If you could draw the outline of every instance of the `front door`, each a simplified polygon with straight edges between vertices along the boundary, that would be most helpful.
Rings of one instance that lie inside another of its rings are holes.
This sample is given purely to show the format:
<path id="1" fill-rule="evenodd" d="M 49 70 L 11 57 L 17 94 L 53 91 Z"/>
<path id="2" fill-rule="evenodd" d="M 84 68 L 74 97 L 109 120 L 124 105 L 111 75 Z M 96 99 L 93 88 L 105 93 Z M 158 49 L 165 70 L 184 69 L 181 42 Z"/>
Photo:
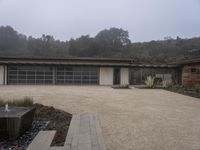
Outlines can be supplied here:
<path id="1" fill-rule="evenodd" d="M 120 68 L 114 68 L 113 75 L 113 85 L 119 85 L 120 83 Z"/>

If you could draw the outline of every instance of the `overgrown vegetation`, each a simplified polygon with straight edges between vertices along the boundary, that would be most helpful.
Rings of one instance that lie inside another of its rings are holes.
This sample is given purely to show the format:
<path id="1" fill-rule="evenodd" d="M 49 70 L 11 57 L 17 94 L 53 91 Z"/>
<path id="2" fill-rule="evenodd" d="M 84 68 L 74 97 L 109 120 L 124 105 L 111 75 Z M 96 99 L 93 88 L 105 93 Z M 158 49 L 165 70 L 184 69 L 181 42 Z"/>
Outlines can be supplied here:
<path id="1" fill-rule="evenodd" d="M 200 93 L 200 84 L 196 84 L 194 87 L 195 91 Z"/>
<path id="2" fill-rule="evenodd" d="M 178 93 L 194 97 L 199 98 L 200 98 L 200 85 L 198 84 L 196 85 L 195 85 L 191 87 L 185 87 L 181 85 L 173 85 L 167 88 L 164 88 L 167 90 Z"/>
<path id="3" fill-rule="evenodd" d="M 164 88 L 168 88 L 172 86 L 172 81 L 170 80 L 163 80 L 162 83 L 162 87 Z"/>
<path id="4" fill-rule="evenodd" d="M 125 57 L 132 58 L 136 61 L 140 63 L 162 63 L 169 62 L 169 60 L 173 60 L 178 57 L 182 57 L 186 55 L 199 56 L 200 54 L 200 37 L 189 39 L 183 39 L 179 37 L 175 39 L 169 37 L 164 40 L 160 41 L 154 41 L 139 43 L 141 42 L 135 43 L 131 42 L 128 31 L 122 29 L 116 28 L 112 28 L 103 30 L 99 32 L 96 36 L 92 37 L 88 35 L 84 35 L 78 38 L 65 41 L 55 40 L 53 36 L 48 35 L 44 35 L 40 38 L 35 38 L 31 36 L 28 37 L 15 31 L 12 27 L 8 26 L 0 26 L 0 56 L 27 57 L 57 57 L 61 58 L 68 57 Z"/>
<path id="5" fill-rule="evenodd" d="M 29 97 L 25 97 L 22 99 L 18 99 L 8 100 L 4 100 L 0 99 L 0 106 L 5 106 L 5 104 L 8 104 L 10 106 L 21 106 L 26 107 L 33 106 L 33 99 Z"/>

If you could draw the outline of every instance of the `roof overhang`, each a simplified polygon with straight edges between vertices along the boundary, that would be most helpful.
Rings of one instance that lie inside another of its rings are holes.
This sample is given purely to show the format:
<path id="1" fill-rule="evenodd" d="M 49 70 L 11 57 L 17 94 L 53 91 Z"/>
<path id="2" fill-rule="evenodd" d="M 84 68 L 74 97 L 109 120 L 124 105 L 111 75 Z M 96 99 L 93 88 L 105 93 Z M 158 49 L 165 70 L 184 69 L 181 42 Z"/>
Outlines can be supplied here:
<path id="1" fill-rule="evenodd" d="M 64 65 L 83 66 L 90 66 L 109 67 L 135 67 L 154 68 L 170 68 L 179 67 L 176 65 L 158 64 L 137 64 L 132 61 L 134 60 L 128 59 L 120 59 L 96 58 L 78 58 L 60 59 L 52 59 L 30 58 L 0 58 L 0 64 L 9 65 Z"/>
<path id="2" fill-rule="evenodd" d="M 197 58 L 194 58 L 190 59 L 192 58 L 188 59 L 187 58 L 180 60 L 176 61 L 170 64 L 175 65 L 181 65 L 194 64 L 200 64 L 200 57 L 195 57 Z"/>

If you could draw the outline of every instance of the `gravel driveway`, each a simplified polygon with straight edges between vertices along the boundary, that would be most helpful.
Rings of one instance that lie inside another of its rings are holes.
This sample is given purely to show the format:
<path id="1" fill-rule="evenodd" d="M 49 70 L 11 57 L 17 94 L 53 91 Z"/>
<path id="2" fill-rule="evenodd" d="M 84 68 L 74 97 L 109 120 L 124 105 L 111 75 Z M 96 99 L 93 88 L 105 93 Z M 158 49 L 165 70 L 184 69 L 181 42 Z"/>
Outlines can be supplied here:
<path id="1" fill-rule="evenodd" d="M 64 110 L 70 113 L 83 113 L 85 112 L 98 113 L 101 123 L 106 146 L 108 150 L 200 150 L 200 99 L 193 98 L 163 90 L 155 89 L 154 90 L 148 89 L 138 89 L 134 88 L 130 89 L 113 89 L 109 87 L 99 86 L 0 86 L 0 98 L 14 98 L 26 96 L 34 97 L 35 102 L 42 103 L 46 105 L 51 105 Z"/>

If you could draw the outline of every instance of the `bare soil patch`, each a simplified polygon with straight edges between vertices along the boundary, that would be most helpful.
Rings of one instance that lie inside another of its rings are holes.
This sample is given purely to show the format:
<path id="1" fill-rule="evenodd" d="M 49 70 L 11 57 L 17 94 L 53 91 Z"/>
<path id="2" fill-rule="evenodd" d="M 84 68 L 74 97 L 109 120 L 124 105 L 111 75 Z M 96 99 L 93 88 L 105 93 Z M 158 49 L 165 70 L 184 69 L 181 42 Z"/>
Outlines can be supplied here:
<path id="1" fill-rule="evenodd" d="M 39 104 L 34 104 L 34 107 L 36 107 L 36 111 L 35 113 L 34 120 L 47 121 L 49 121 L 49 123 L 45 130 L 56 130 L 56 133 L 51 145 L 52 146 L 60 146 L 64 145 L 65 140 L 68 130 L 72 116 L 72 115 L 68 113 L 61 110 L 56 109 L 53 107 L 46 106 Z"/>

